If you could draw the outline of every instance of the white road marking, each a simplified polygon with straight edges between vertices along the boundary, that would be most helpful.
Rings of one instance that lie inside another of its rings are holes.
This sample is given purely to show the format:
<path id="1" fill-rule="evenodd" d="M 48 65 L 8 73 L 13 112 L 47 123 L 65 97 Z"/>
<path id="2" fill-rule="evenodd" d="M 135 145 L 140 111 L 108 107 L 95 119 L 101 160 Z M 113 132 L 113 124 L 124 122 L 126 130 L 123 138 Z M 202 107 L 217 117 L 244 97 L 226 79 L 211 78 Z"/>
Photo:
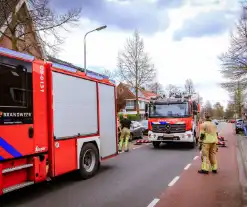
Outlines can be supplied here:
<path id="1" fill-rule="evenodd" d="M 157 198 L 156 198 L 146 207 L 153 207 L 161 200 Z"/>
<path id="2" fill-rule="evenodd" d="M 179 179 L 181 177 L 177 176 L 167 185 L 170 187 L 174 185 Z"/>
<path id="3" fill-rule="evenodd" d="M 192 159 L 194 160 L 198 159 L 199 156 L 196 156 Z"/>
<path id="4" fill-rule="evenodd" d="M 188 168 L 192 165 L 190 164 L 189 164 L 185 166 L 184 170 L 188 170 Z"/>

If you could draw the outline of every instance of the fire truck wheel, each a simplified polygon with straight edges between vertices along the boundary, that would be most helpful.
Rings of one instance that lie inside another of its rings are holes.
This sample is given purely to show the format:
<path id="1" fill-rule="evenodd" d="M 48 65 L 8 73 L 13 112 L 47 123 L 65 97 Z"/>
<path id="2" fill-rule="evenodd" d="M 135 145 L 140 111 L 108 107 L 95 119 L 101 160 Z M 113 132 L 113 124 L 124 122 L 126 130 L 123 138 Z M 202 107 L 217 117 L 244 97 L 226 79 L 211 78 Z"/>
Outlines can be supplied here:
<path id="1" fill-rule="evenodd" d="M 155 149 L 159 148 L 161 142 L 152 142 L 154 148 L 157 148 Z"/>
<path id="2" fill-rule="evenodd" d="M 195 141 L 188 143 L 189 147 L 189 148 L 194 149 L 197 144 L 196 141 L 196 139 L 193 140 Z"/>
<path id="3" fill-rule="evenodd" d="M 95 175 L 100 165 L 99 157 L 99 153 L 97 147 L 92 143 L 88 143 L 83 146 L 80 153 L 80 168 L 79 173 L 80 171 L 80 177 L 83 179 L 87 179 Z"/>

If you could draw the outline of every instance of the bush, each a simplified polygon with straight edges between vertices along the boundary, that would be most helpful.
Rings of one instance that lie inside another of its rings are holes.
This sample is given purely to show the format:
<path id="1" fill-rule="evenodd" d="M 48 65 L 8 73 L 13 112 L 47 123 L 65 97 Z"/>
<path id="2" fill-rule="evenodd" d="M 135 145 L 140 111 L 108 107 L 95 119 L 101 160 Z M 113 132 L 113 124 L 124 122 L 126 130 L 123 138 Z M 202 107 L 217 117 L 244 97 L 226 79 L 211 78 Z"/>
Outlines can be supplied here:
<path id="1" fill-rule="evenodd" d="M 129 114 L 127 115 L 128 119 L 130 119 L 132 121 L 140 121 L 141 119 L 140 114 L 139 116 L 135 114 Z M 123 118 L 123 114 L 119 114 L 119 119 L 122 120 Z"/>

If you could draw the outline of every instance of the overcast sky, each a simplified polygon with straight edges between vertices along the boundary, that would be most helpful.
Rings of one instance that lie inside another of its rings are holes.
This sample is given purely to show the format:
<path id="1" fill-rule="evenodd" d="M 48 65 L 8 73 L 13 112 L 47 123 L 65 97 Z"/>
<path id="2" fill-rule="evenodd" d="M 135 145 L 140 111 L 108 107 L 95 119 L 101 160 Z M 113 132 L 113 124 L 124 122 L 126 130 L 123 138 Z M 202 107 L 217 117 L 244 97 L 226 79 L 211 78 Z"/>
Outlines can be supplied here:
<path id="1" fill-rule="evenodd" d="M 72 7 L 82 7 L 82 14 L 80 25 L 69 33 L 65 34 L 67 38 L 59 57 L 64 60 L 83 66 L 83 36 L 88 31 L 102 25 L 108 25 L 107 29 L 90 34 L 87 39 L 87 67 L 101 70 L 97 68 L 113 70 L 116 68 L 116 59 L 118 51 L 123 48 L 126 38 L 132 35 L 134 29 L 138 29 L 144 39 L 146 51 L 149 52 L 158 73 L 158 81 L 165 86 L 168 84 L 176 84 L 183 85 L 186 78 L 191 78 L 204 100 L 209 100 L 213 102 L 219 101 L 226 105 L 228 99 L 228 95 L 224 90 L 220 88 L 219 84 L 223 79 L 219 71 L 220 67 L 220 63 L 218 59 L 219 54 L 225 51 L 229 45 L 229 36 L 230 32 L 234 27 L 234 23 L 238 17 L 239 5 L 237 0 L 69 0 L 52 0 L 53 4 L 59 9 L 63 10 Z"/>

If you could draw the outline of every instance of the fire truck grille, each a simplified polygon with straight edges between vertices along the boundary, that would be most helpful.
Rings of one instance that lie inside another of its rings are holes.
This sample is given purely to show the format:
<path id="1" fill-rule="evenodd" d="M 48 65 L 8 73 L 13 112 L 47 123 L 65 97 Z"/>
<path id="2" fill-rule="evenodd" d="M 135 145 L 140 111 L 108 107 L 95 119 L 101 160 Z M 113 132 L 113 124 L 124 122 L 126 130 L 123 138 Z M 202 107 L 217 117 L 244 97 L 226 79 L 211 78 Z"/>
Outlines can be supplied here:
<path id="1" fill-rule="evenodd" d="M 152 125 L 152 131 L 156 133 L 182 133 L 186 132 L 186 125 L 184 124 L 170 124 L 170 128 L 171 129 L 167 130 L 166 125 L 157 124 L 153 124 L 155 125 Z"/>

